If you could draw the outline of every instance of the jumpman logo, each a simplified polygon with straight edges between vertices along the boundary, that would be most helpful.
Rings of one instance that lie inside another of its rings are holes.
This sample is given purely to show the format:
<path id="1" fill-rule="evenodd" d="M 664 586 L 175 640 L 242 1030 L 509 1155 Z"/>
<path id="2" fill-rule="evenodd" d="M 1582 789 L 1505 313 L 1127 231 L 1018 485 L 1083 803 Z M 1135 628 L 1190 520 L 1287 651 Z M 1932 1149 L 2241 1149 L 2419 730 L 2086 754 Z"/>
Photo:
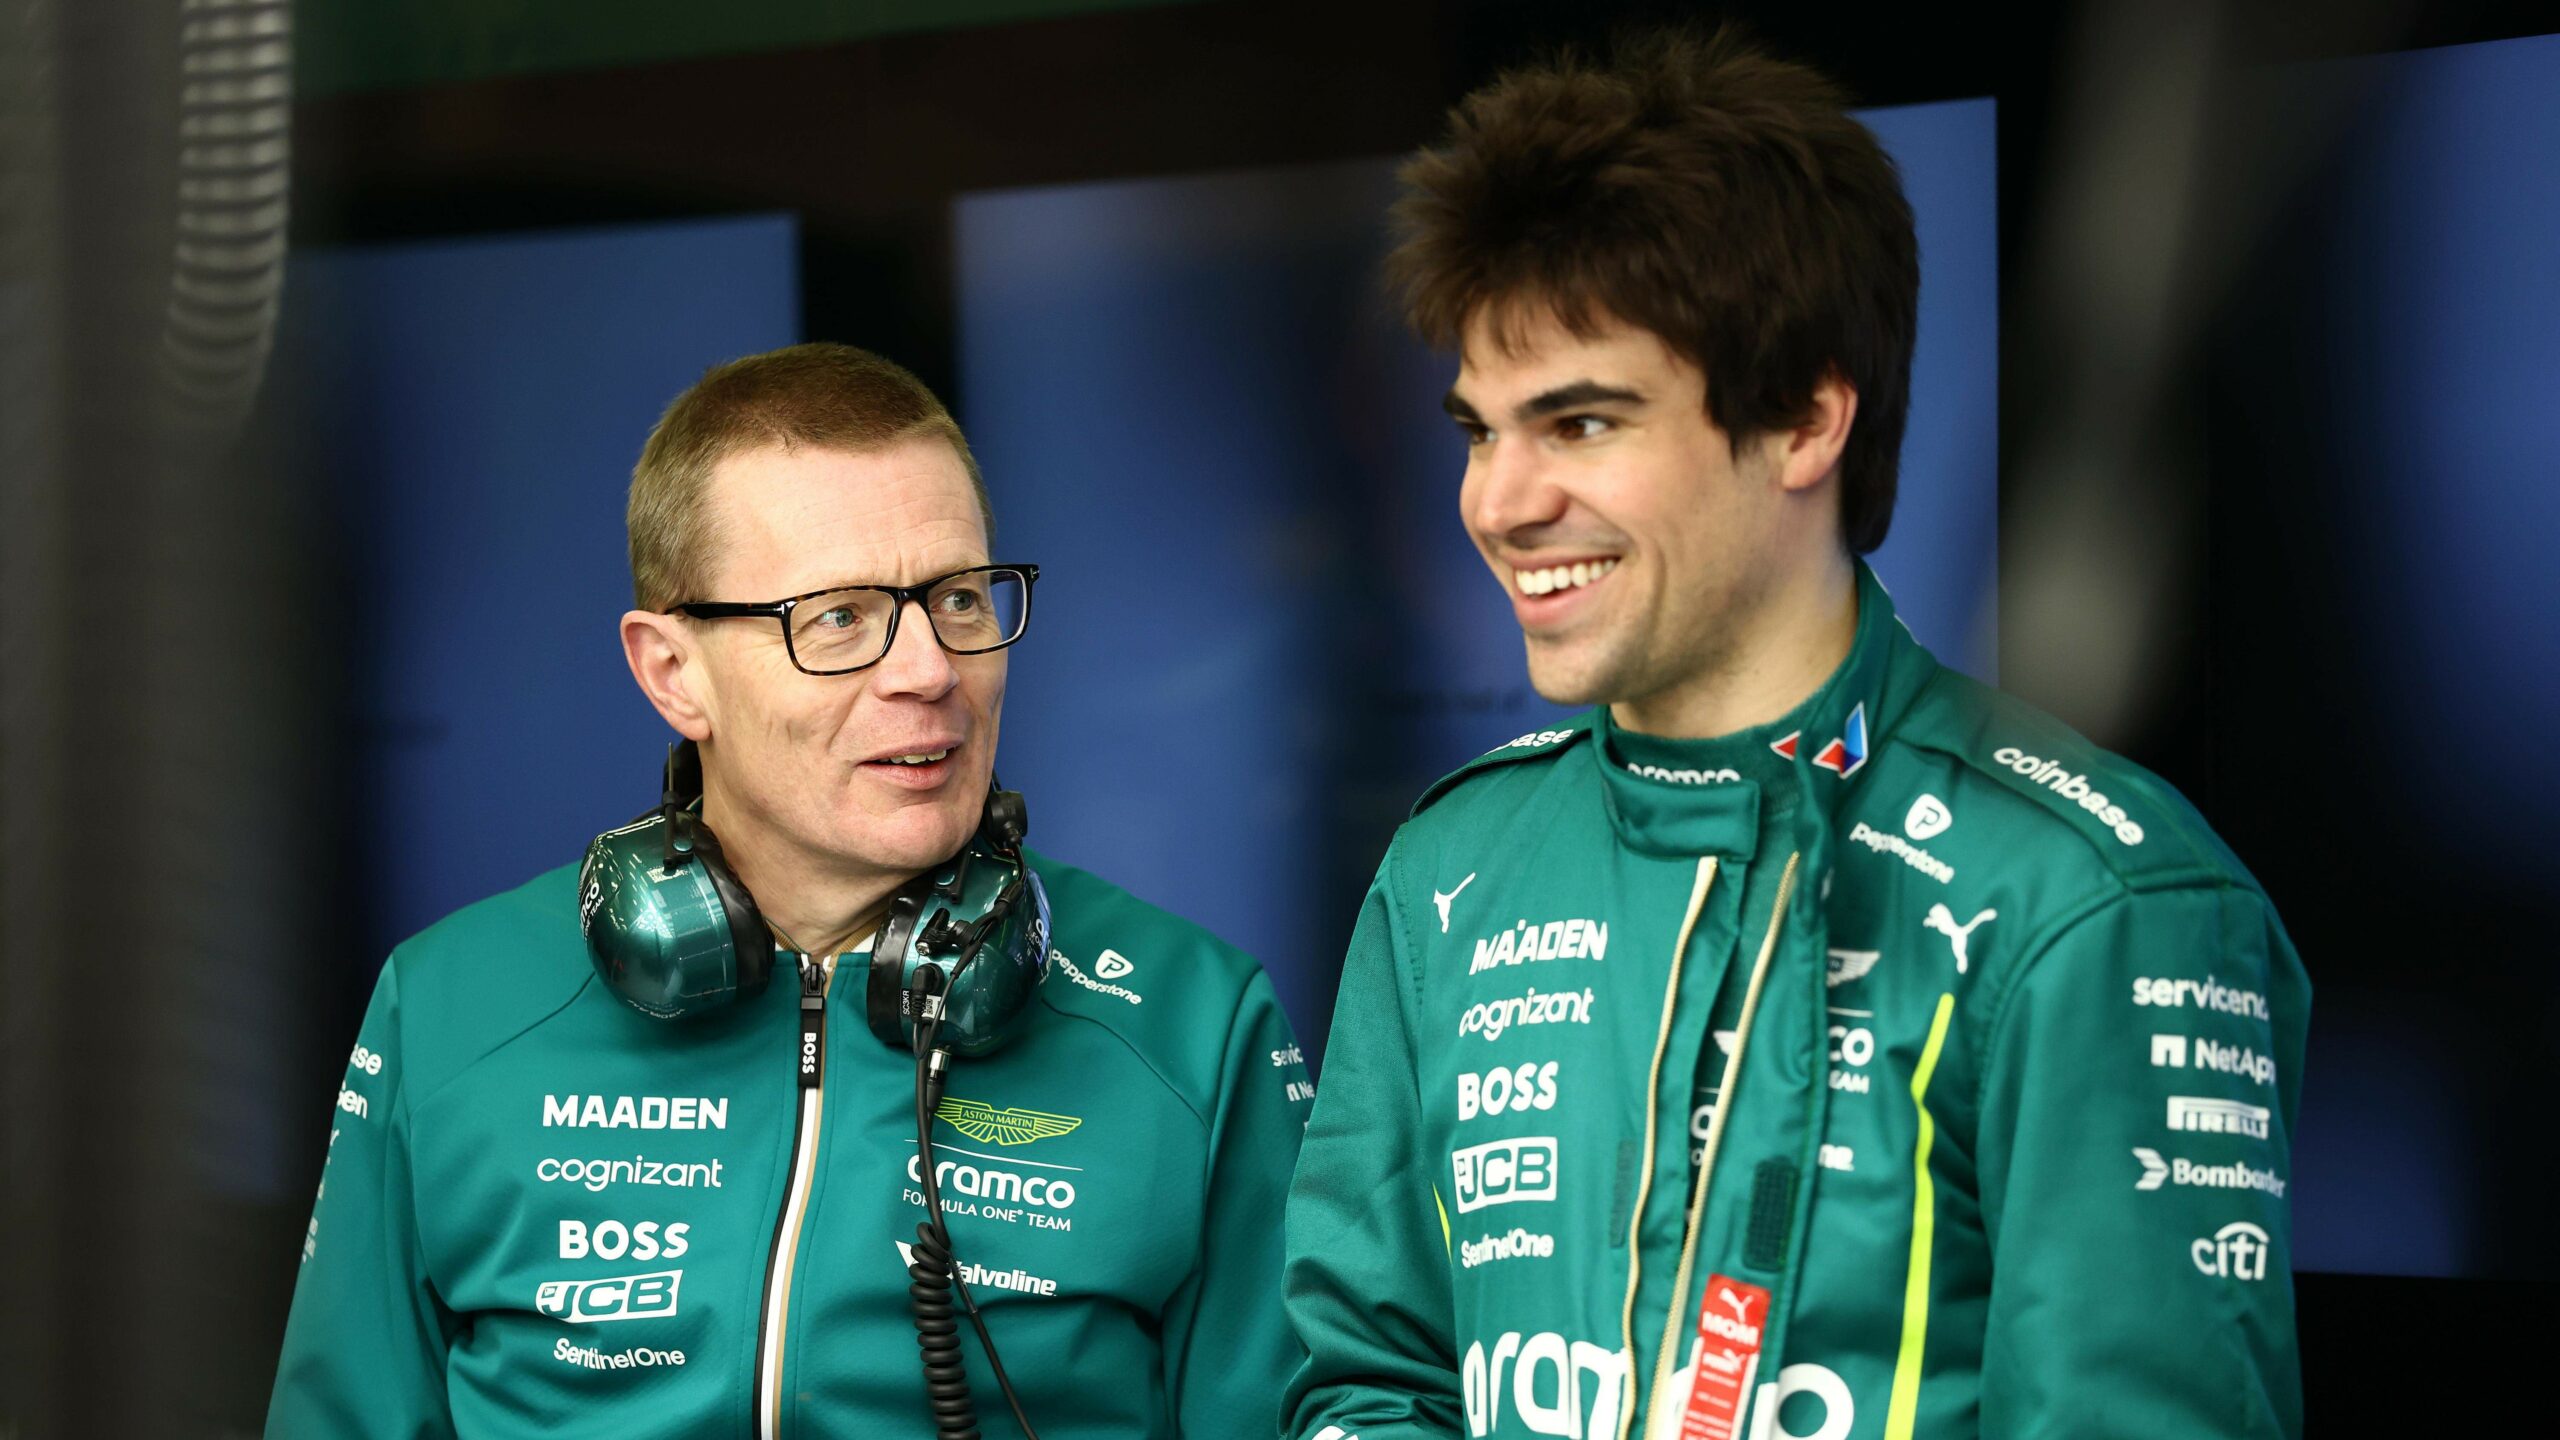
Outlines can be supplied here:
<path id="1" fill-rule="evenodd" d="M 1997 918 L 1997 910 L 1984 910 L 1960 927 L 1946 906 L 1940 903 L 1932 905 L 1924 920 L 1925 927 L 1944 935 L 1949 940 L 1959 973 L 1965 973 L 1968 966 L 1967 944 L 1970 933 L 1980 925 Z"/>
<path id="2" fill-rule="evenodd" d="M 1441 933 L 1448 933 L 1451 916 L 1451 906 L 1455 899 L 1476 877 L 1475 872 L 1471 872 L 1456 888 L 1444 894 L 1434 889 L 1434 898 L 1439 914 Z"/>

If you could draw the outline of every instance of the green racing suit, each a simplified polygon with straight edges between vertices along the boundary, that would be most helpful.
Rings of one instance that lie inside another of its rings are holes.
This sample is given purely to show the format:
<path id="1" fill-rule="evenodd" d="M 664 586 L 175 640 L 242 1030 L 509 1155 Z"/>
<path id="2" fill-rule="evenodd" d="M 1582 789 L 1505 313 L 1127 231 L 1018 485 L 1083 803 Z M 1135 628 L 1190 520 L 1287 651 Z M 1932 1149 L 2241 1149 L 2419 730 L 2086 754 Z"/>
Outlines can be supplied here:
<path id="1" fill-rule="evenodd" d="M 1854 651 L 1816 694 L 1777 724 L 1713 741 L 1668 741 L 1618 730 L 1604 709 L 1510 742 L 1429 790 L 1390 847 L 1359 916 L 1288 1218 L 1287 1307 L 1309 1355 L 1284 1412 L 1291 1440 L 1528 1436 L 1863 1440 L 1917 1436 L 2296 1435 L 2301 1429 L 2285 1194 L 2310 998 L 2305 973 L 2264 893 L 2172 787 L 2025 706 L 1937 666 L 1862 564 Z"/>
<path id="2" fill-rule="evenodd" d="M 382 970 L 340 1092 L 269 1416 L 270 1437 L 746 1437 L 932 1434 L 905 1270 L 921 1211 L 913 1059 L 873 1037 L 863 1016 L 867 953 L 816 963 L 826 994 L 816 1090 L 799 1083 L 801 957 L 782 953 L 767 991 L 715 1014 L 674 1024 L 640 1014 L 609 994 L 587 961 L 569 866 L 457 913 L 399 947 Z M 1266 1435 L 1299 1353 L 1276 1303 L 1282 1205 L 1313 1090 L 1267 977 L 1240 951 L 1086 873 L 1033 856 L 1053 907 L 1051 971 L 1006 1049 L 955 1065 L 934 1126 L 937 1173 L 956 1253 L 1028 1415 L 1046 1439 Z M 971 1388 L 989 1434 L 1013 1428 L 984 1351 L 962 1327 Z"/>

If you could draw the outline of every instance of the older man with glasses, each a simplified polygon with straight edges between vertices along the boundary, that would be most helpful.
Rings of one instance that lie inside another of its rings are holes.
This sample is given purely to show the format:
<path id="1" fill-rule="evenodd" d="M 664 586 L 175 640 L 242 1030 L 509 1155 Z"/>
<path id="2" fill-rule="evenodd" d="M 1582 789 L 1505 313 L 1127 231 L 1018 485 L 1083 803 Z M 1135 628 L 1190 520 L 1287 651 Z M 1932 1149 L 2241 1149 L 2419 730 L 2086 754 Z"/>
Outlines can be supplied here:
<path id="1" fill-rule="evenodd" d="M 1281 1208 L 1311 1093 L 1268 980 L 1247 956 L 1093 876 L 1018 849 L 1021 816 L 993 786 L 1009 647 L 1026 634 L 1038 566 L 992 561 L 987 494 L 960 429 L 925 387 L 896 365 L 842 345 L 803 345 L 718 366 L 669 406 L 633 472 L 628 520 L 637 604 L 619 623 L 632 675 L 681 740 L 657 814 L 599 838 L 595 853 L 628 860 L 621 880 L 570 864 L 448 918 L 395 950 L 382 972 L 341 1092 L 269 1420 L 271 1436 L 970 1435 L 969 1401 L 1002 1393 L 1016 1425 L 1049 1438 L 1267 1434 L 1297 1353 L 1277 1306 Z M 1019 1011 L 925 1088 L 926 1024 L 973 1025 L 958 997 L 964 971 L 1019 960 L 1030 984 Z M 626 936 L 673 954 L 707 933 L 720 983 L 639 995 L 597 931 L 618 910 Z M 1012 869 L 999 910 L 1024 898 L 1013 960 L 972 960 L 995 921 L 947 920 L 972 859 Z M 717 870 L 709 928 L 668 895 Z M 957 966 L 921 964 L 939 922 Z"/>

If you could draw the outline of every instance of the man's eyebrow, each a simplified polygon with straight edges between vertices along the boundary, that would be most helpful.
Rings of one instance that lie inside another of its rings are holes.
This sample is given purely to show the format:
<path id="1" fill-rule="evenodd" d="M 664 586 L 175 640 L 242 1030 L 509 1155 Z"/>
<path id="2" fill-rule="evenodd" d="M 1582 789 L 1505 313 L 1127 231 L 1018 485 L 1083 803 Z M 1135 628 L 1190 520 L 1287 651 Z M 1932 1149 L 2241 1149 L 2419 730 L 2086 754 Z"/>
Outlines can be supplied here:
<path id="1" fill-rule="evenodd" d="M 1443 410 L 1452 418 L 1462 423 L 1477 423 L 1480 418 L 1476 409 L 1453 389 L 1444 394 L 1441 403 Z"/>
<path id="2" fill-rule="evenodd" d="M 1524 402 L 1514 410 L 1515 419 L 1526 422 L 1568 410 L 1600 404 L 1642 405 L 1646 398 L 1637 391 L 1585 379 L 1576 381 L 1542 393 Z"/>

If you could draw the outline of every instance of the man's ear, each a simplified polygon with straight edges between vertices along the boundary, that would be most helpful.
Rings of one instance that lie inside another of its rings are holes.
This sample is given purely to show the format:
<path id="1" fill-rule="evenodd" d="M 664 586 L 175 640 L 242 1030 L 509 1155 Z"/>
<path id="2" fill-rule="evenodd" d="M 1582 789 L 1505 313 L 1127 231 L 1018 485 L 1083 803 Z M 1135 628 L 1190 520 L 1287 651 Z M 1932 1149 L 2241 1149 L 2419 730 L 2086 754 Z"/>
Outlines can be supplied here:
<path id="1" fill-rule="evenodd" d="M 1804 418 L 1797 425 L 1772 433 L 1781 488 L 1800 493 L 1814 487 L 1833 472 L 1844 449 L 1857 409 L 1857 393 L 1835 370 L 1826 370 L 1815 386 Z"/>
<path id="2" fill-rule="evenodd" d="M 685 738 L 699 742 L 710 738 L 711 728 L 704 660 L 680 617 L 633 609 L 621 616 L 620 635 L 628 666 L 641 689 L 668 724 Z"/>

